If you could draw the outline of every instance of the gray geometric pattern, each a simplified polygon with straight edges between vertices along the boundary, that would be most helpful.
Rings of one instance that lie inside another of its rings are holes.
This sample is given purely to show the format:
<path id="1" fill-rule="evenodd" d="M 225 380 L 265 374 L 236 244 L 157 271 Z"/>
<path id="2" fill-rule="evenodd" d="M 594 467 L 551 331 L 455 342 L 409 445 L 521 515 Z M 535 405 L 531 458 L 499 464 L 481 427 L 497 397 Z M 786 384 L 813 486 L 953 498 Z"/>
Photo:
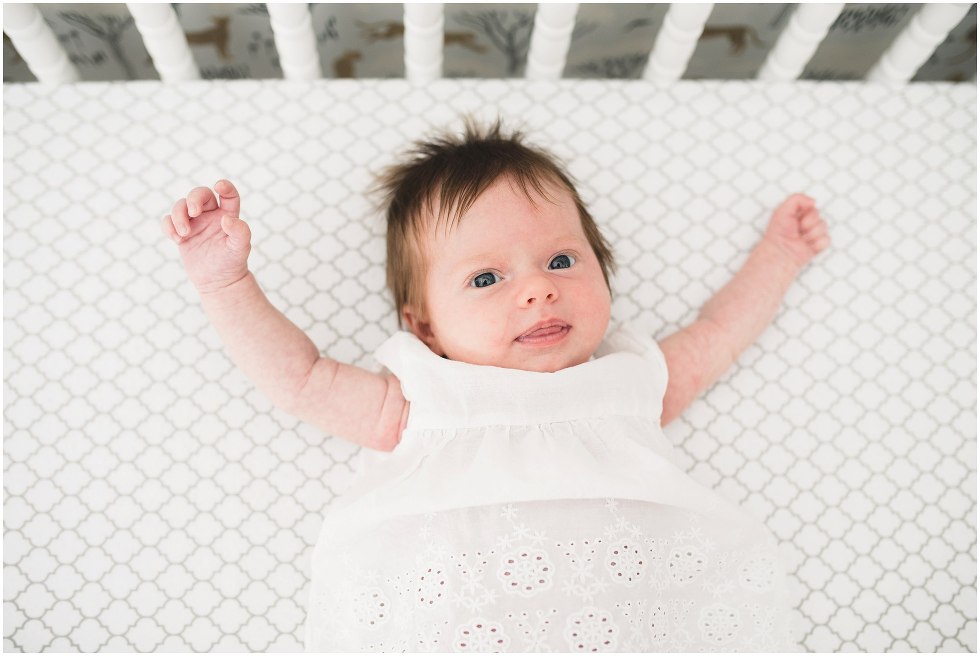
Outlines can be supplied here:
<path id="1" fill-rule="evenodd" d="M 330 357 L 376 369 L 371 353 L 397 326 L 384 286 L 382 217 L 364 194 L 374 173 L 412 140 L 469 112 L 525 125 L 531 141 L 562 156 L 619 258 L 612 313 L 663 338 L 687 323 L 740 266 L 778 203 L 790 192 L 804 191 L 818 200 L 834 243 L 799 276 L 772 325 L 723 378 L 666 431 L 690 475 L 762 517 L 778 539 L 791 577 L 796 634 L 804 651 L 976 651 L 976 86 L 923 83 L 899 88 L 846 83 L 683 82 L 661 87 L 641 82 L 441 81 L 421 88 L 401 81 L 252 81 L 4 86 L 4 649 L 14 651 L 301 650 L 310 556 L 324 512 L 351 479 L 358 450 L 274 409 L 232 365 L 200 307 L 174 246 L 158 228 L 177 196 L 225 176 L 237 184 L 254 238 L 250 266 L 272 301 Z"/>

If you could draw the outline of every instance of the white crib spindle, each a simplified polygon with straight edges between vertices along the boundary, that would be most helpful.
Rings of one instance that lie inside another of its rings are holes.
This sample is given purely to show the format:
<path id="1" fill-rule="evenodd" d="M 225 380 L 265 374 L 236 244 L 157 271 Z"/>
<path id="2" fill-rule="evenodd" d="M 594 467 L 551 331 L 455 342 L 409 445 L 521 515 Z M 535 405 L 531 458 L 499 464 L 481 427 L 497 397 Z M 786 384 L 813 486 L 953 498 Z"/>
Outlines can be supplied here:
<path id="1" fill-rule="evenodd" d="M 404 37 L 406 77 L 409 81 L 423 83 L 442 78 L 444 30 L 443 3 L 427 3 L 423 4 L 405 3 L 404 22 Z"/>
<path id="2" fill-rule="evenodd" d="M 685 70 L 704 28 L 705 23 L 713 7 L 713 3 L 694 3 L 690 4 L 671 4 L 658 34 L 648 62 L 643 74 L 643 79 L 659 82 L 668 82 L 678 80 Z"/>
<path id="3" fill-rule="evenodd" d="M 3 30 L 10 39 L 14 47 L 32 72 L 40 82 L 58 84 L 78 81 L 80 77 L 76 68 L 71 63 L 51 30 L 34 4 L 23 4 L 3 3 Z"/>
<path id="4" fill-rule="evenodd" d="M 553 80 L 561 78 L 565 66 L 579 3 L 565 3 L 561 4 L 539 3 L 537 9 L 529 47 L 526 71 L 525 75 L 527 79 L 542 80 Z"/>
<path id="5" fill-rule="evenodd" d="M 960 22 L 972 6 L 968 2 L 955 4 L 927 4 L 923 6 L 867 75 L 867 81 L 891 83 L 905 83 L 910 80 L 935 49 L 946 37 L 951 30 Z"/>
<path id="6" fill-rule="evenodd" d="M 799 4 L 756 77 L 765 81 L 788 81 L 798 78 L 843 8 L 845 3 L 809 4 Z"/>
<path id="7" fill-rule="evenodd" d="M 200 79 L 200 73 L 187 42 L 186 37 L 174 11 L 170 4 L 156 3 L 127 3 L 128 8 L 143 39 L 145 46 L 163 82 L 175 82 Z"/>
<path id="8" fill-rule="evenodd" d="M 284 78 L 292 80 L 306 80 L 322 78 L 322 70 L 310 11 L 306 4 L 286 3 L 266 3 Z"/>

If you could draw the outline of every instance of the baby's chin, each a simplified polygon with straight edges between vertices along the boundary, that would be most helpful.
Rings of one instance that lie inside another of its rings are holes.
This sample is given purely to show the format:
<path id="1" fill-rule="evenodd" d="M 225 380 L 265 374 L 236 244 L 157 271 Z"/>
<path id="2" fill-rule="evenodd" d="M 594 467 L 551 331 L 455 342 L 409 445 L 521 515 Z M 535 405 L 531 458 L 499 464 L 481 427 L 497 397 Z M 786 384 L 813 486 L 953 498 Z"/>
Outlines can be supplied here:
<path id="1" fill-rule="evenodd" d="M 552 373 L 583 364 L 591 359 L 591 355 L 586 355 L 570 356 L 566 355 L 554 357 L 528 358 L 524 358 L 513 361 L 510 368 L 541 373 Z"/>
<path id="2" fill-rule="evenodd" d="M 585 360 L 581 362 L 577 361 L 566 364 L 532 366 L 528 366 L 523 364 L 510 368 L 526 371 L 541 373 L 553 373 L 580 365 L 589 360 Z"/>
<path id="3" fill-rule="evenodd" d="M 496 358 L 483 356 L 479 357 L 468 357 L 464 355 L 455 357 L 449 354 L 443 355 L 444 358 L 470 364 L 542 373 L 552 373 L 588 362 L 591 358 L 591 354 L 573 354 L 557 353 L 544 353 L 530 356 L 526 353 L 510 354 Z"/>

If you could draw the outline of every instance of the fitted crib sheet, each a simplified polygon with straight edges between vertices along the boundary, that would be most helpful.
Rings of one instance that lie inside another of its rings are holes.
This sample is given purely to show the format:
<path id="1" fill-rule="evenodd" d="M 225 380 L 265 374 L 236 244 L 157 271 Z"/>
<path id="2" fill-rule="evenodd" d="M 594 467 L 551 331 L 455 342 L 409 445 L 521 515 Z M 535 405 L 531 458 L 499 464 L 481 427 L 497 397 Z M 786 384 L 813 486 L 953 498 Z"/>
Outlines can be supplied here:
<path id="1" fill-rule="evenodd" d="M 691 476 L 762 518 L 778 539 L 790 574 L 795 633 L 801 651 L 976 651 L 976 86 L 937 84 L 892 87 L 852 83 L 680 82 L 665 86 L 635 81 L 444 80 L 420 88 L 399 80 L 294 82 L 94 83 L 65 86 L 4 85 L 4 648 L 9 651 L 300 650 L 311 552 L 324 511 L 351 480 L 358 450 L 274 409 L 230 363 L 159 223 L 179 194 L 227 176 L 238 185 L 254 238 L 250 266 L 273 302 L 333 358 L 375 368 L 370 354 L 397 326 L 384 286 L 383 221 L 364 193 L 374 173 L 412 140 L 469 112 L 486 119 L 500 116 L 564 159 L 618 258 L 612 317 L 633 322 L 662 338 L 694 319 L 699 308 L 741 265 L 779 200 L 798 189 L 816 198 L 829 224 L 834 246 L 802 272 L 773 324 L 724 377 L 665 432 Z"/>

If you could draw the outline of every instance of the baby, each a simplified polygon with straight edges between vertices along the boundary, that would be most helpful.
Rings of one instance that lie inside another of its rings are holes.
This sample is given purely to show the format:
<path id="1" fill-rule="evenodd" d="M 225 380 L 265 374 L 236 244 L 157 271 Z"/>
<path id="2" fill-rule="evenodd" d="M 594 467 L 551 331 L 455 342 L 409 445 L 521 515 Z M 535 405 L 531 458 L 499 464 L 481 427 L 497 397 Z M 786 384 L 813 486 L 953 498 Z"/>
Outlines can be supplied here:
<path id="1" fill-rule="evenodd" d="M 771 322 L 788 287 L 803 267 L 829 245 L 827 226 L 810 197 L 794 193 L 776 208 L 760 241 L 736 276 L 707 303 L 692 324 L 658 342 L 625 325 L 610 328 L 612 253 L 568 176 L 549 154 L 524 144 L 521 134 L 505 134 L 499 123 L 484 129 L 469 122 L 463 135 L 444 135 L 422 143 L 379 179 L 387 203 L 387 278 L 403 328 L 375 353 L 387 371 L 381 375 L 322 357 L 314 344 L 267 300 L 247 266 L 251 232 L 240 216 L 240 194 L 227 180 L 192 189 L 163 220 L 163 231 L 178 244 L 185 268 L 232 359 L 274 404 L 326 432 L 369 448 L 353 486 L 331 509 L 314 552 L 306 641 L 309 650 L 514 651 L 776 650 L 784 648 L 784 602 L 775 542 L 759 522 L 674 467 L 662 429 L 717 380 Z"/>

